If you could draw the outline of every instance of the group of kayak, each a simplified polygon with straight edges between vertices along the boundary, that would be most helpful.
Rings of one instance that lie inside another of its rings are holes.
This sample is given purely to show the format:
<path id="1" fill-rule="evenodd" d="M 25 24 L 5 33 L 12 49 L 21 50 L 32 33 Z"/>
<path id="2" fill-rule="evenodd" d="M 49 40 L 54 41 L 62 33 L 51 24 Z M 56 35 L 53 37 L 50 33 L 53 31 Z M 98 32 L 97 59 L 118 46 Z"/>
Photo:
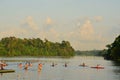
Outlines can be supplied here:
<path id="1" fill-rule="evenodd" d="M 23 70 L 28 70 L 30 66 L 31 68 L 33 66 L 32 63 L 28 62 L 24 63 L 26 64 L 19 63 L 18 66 L 20 68 L 25 69 Z M 10 71 L 9 69 L 7 70 L 8 69 L 4 69 L 4 67 L 9 66 L 5 63 L 0 61 L 0 71 L 7 71 L 5 70 Z M 100 65 L 96 64 L 98 65 L 90 67 L 91 68 L 100 69 L 104 69 L 104 67 Z M 42 70 L 42 66 L 45 64 L 39 63 L 38 66 L 38 71 L 41 71 Z M 79 66 L 83 67 L 87 67 L 89 66 L 84 63 L 80 64 Z M 54 67 L 58 64 L 52 63 L 51 66 Z M 68 63 L 64 63 L 64 65 L 62 66 L 67 67 L 68 65 Z M 12 69 L 11 71 L 13 71 Z"/>
<path id="2" fill-rule="evenodd" d="M 100 69 L 104 69 L 104 67 L 98 64 L 95 66 L 89 67 L 91 68 Z M 84 63 L 80 64 L 79 66 L 83 67 L 87 67 L 89 66 Z M 52 63 L 51 67 L 52 66 L 53 67 L 57 65 L 58 64 Z M 66 63 L 62 66 L 67 67 L 68 65 L 68 63 Z"/>
<path id="3" fill-rule="evenodd" d="M 51 67 L 52 66 L 53 67 L 57 65 L 58 64 L 52 63 Z M 68 63 L 66 63 L 62 66 L 67 67 L 68 65 Z"/>
<path id="4" fill-rule="evenodd" d="M 91 68 L 100 69 L 104 69 L 104 67 L 98 64 L 96 66 L 92 66 Z M 84 63 L 80 65 L 79 66 L 85 67 L 89 67 Z"/>
<path id="5" fill-rule="evenodd" d="M 9 65 L 5 63 L 6 62 L 0 61 L 0 73 L 15 72 L 15 70 L 11 69 L 5 69 L 6 65 L 7 66 Z M 24 63 L 26 64 L 20 63 L 18 65 L 19 68 L 23 68 L 24 70 L 28 70 L 28 68 L 33 66 L 32 63 L 28 62 Z M 38 65 L 38 71 L 41 71 L 42 67 L 42 65 L 44 64 L 40 63 Z"/>
<path id="6" fill-rule="evenodd" d="M 30 66 L 31 68 L 33 66 L 32 63 L 28 62 L 24 64 L 20 63 L 18 65 L 19 68 L 23 68 L 24 70 L 28 70 Z M 45 64 L 39 63 L 38 66 L 38 71 L 41 71 L 42 70 L 42 66 Z M 53 63 L 52 62 L 51 67 L 54 67 L 58 64 Z M 62 66 L 67 67 L 68 65 L 68 63 L 66 63 Z"/>
<path id="7" fill-rule="evenodd" d="M 24 63 L 26 64 L 19 63 L 18 66 L 19 68 L 23 68 L 24 70 L 28 70 L 28 68 L 33 66 L 32 63 L 28 62 Z M 38 65 L 38 71 L 41 71 L 42 67 L 42 65 L 44 64 L 40 63 Z"/>

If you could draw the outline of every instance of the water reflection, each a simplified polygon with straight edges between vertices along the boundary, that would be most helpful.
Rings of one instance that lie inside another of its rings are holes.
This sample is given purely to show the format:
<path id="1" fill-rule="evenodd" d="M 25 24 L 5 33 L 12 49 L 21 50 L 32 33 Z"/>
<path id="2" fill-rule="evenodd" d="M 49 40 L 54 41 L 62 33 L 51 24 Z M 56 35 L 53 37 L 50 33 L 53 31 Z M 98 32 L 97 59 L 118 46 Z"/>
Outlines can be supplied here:
<path id="1" fill-rule="evenodd" d="M 112 61 L 113 65 L 116 66 L 120 66 L 120 61 Z"/>
<path id="2" fill-rule="evenodd" d="M 114 69 L 113 70 L 116 75 L 119 75 L 117 76 L 120 80 L 120 62 L 116 61 L 111 62 L 113 63 Z"/>
<path id="3" fill-rule="evenodd" d="M 3 73 L 0 73 L 0 77 L 4 76 L 3 75 Z"/>

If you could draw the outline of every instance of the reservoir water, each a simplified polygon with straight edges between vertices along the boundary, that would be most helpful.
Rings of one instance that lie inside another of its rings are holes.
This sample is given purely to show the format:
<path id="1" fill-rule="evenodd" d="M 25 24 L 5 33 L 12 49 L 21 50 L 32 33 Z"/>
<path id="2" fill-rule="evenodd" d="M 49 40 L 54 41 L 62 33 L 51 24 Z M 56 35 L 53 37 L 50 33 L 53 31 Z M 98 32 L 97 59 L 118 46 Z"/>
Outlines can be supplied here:
<path id="1" fill-rule="evenodd" d="M 72 58 L 16 58 L 0 58 L 0 60 L 4 60 L 9 65 L 4 68 L 7 69 L 13 69 L 16 71 L 13 73 L 0 73 L 0 80 L 120 80 L 120 65 L 119 61 L 118 63 L 116 62 L 104 60 L 103 57 L 96 57 L 92 56 L 88 57 L 86 56 L 80 57 L 81 56 L 76 56 Z M 33 66 L 28 69 L 29 70 L 24 70 L 24 67 L 20 68 L 18 66 L 19 63 L 25 64 L 27 62 L 31 62 Z M 104 69 L 95 69 L 90 67 L 92 67 L 98 65 L 96 64 L 101 64 L 99 65 L 104 66 Z M 41 63 L 43 64 L 42 69 L 39 73 L 38 70 L 38 64 Z M 78 66 L 84 62 L 87 66 L 88 67 L 86 67 Z M 57 64 L 53 67 L 51 66 L 53 62 L 54 63 Z M 67 67 L 64 66 L 65 63 L 67 63 Z"/>

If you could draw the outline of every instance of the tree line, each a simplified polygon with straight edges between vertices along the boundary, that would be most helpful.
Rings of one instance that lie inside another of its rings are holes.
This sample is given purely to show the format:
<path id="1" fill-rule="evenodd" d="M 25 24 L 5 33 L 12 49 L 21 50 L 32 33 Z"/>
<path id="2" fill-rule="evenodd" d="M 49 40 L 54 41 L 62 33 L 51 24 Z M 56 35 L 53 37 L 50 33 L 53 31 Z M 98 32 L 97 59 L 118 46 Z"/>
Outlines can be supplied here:
<path id="1" fill-rule="evenodd" d="M 93 50 L 85 51 L 81 51 L 79 50 L 75 51 L 76 55 L 81 56 L 104 56 L 104 55 L 106 52 L 105 48 L 104 50 Z"/>
<path id="2" fill-rule="evenodd" d="M 112 44 L 109 44 L 105 46 L 109 49 L 107 49 L 107 54 L 105 54 L 105 58 L 111 60 L 120 61 L 120 34 L 114 41 Z"/>
<path id="3" fill-rule="evenodd" d="M 2 38 L 0 41 L 0 56 L 10 56 L 8 57 L 15 56 L 72 56 L 76 55 L 74 54 L 75 52 L 71 45 L 70 46 L 70 42 L 68 41 L 64 41 L 64 39 L 61 43 L 57 42 L 53 42 L 46 40 L 48 39 L 42 40 L 39 38 L 34 38 L 30 39 L 24 38 L 24 39 L 13 37 L 4 37 L 6 38 Z"/>

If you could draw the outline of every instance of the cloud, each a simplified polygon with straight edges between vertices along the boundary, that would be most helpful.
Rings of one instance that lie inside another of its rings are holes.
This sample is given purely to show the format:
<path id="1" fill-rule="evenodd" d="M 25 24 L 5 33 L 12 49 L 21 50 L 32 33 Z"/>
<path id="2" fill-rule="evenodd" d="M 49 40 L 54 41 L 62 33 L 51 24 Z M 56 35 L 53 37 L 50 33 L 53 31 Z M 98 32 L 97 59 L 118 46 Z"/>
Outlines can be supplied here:
<path id="1" fill-rule="evenodd" d="M 33 30 L 38 30 L 38 26 L 37 25 L 34 21 L 32 16 L 28 16 L 23 23 L 24 26 L 28 26 L 29 27 Z"/>
<path id="2" fill-rule="evenodd" d="M 103 19 L 103 17 L 101 16 L 95 16 L 94 18 L 96 22 L 101 22 Z"/>
<path id="3" fill-rule="evenodd" d="M 53 20 L 49 17 L 47 17 L 44 24 L 43 23 L 43 27 L 44 31 L 48 31 L 52 29 L 55 25 L 54 23 L 53 25 Z"/>
<path id="4" fill-rule="evenodd" d="M 15 28 L 8 29 L 5 31 L 0 32 L 0 38 L 9 37 L 9 36 L 22 37 L 26 35 L 27 33 L 27 31 L 21 28 L 19 28 L 13 27 Z"/>
<path id="5" fill-rule="evenodd" d="M 68 38 L 69 40 L 76 39 L 76 38 L 80 40 L 93 40 L 95 33 L 94 28 L 90 20 L 85 20 L 84 23 L 80 23 L 79 21 L 76 25 L 78 27 L 69 32 L 63 33 L 63 35 L 61 35 L 65 38 Z"/>
<path id="6" fill-rule="evenodd" d="M 47 17 L 46 22 L 47 25 L 52 25 L 53 23 L 52 19 L 49 17 Z"/>
<path id="7" fill-rule="evenodd" d="M 76 23 L 76 26 L 77 28 L 73 30 L 72 31 L 67 33 L 67 32 L 62 35 L 60 35 L 64 38 L 62 39 L 66 39 L 70 41 L 72 46 L 76 49 L 82 50 L 86 50 L 99 49 L 104 49 L 105 47 L 105 43 L 106 45 L 107 40 L 103 35 L 103 33 L 96 32 L 92 21 L 89 19 L 85 19 L 87 20 L 83 20 L 85 21 L 83 22 Z"/>
<path id="8" fill-rule="evenodd" d="M 95 32 L 94 31 L 93 26 L 90 20 L 86 20 L 84 24 L 80 27 L 80 31 L 78 32 L 80 32 L 80 36 L 85 39 L 89 39 L 93 38 Z"/>
<path id="9" fill-rule="evenodd" d="M 53 28 L 52 28 L 48 31 L 41 31 L 37 33 L 34 37 L 40 37 L 41 39 L 45 39 L 46 38 L 51 41 L 56 41 L 54 42 L 58 41 L 62 41 L 60 40 L 62 35 L 56 30 Z"/>
<path id="10" fill-rule="evenodd" d="M 79 21 L 77 24 L 78 27 L 82 25 L 81 24 Z"/>
<path id="11" fill-rule="evenodd" d="M 78 25 L 76 30 L 69 33 L 70 34 L 73 36 L 80 38 L 79 39 L 79 40 L 91 42 L 92 41 L 93 42 L 97 41 L 96 42 L 100 41 L 104 41 L 104 39 L 102 35 L 101 31 L 99 32 L 95 30 L 93 23 L 90 19 L 85 19 L 87 20 L 84 20 L 83 24 L 82 22 L 80 26 L 79 24 L 79 28 Z M 78 23 L 77 22 L 77 24 L 78 24 Z"/>

